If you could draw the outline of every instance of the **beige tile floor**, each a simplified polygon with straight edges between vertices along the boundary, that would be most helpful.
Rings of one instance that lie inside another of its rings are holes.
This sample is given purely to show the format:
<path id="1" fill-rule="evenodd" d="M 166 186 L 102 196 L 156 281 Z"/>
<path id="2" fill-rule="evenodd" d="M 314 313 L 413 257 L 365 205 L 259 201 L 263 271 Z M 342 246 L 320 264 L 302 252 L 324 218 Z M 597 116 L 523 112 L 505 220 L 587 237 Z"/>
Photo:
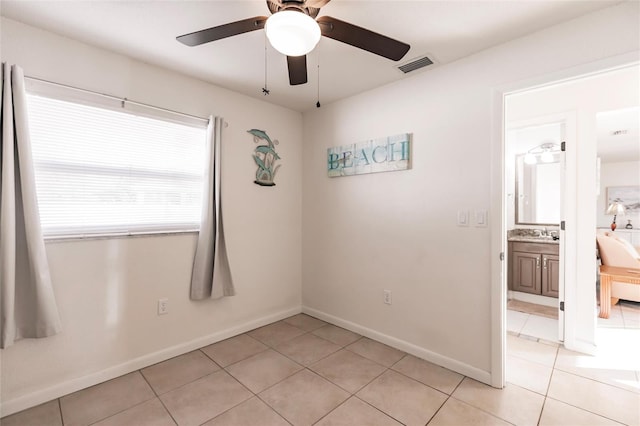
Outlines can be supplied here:
<path id="1" fill-rule="evenodd" d="M 508 335 L 507 386 L 498 390 L 390 347 L 300 313 L 295 316 L 77 392 L 2 419 L 1 426 L 80 425 L 120 426 L 143 425 L 267 426 L 272 425 L 443 425 L 640 425 L 639 356 L 634 360 L 636 346 L 625 363 L 618 358 L 607 364 L 611 352 L 590 357 L 567 351 L 554 345 Z"/>

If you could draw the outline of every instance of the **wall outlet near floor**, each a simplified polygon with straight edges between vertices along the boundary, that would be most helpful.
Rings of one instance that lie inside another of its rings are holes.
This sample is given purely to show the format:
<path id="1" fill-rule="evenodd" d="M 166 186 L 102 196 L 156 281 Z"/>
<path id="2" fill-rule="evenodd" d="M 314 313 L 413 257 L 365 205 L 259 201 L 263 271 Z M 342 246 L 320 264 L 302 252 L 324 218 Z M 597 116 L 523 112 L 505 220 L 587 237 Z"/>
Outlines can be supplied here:
<path id="1" fill-rule="evenodd" d="M 383 293 L 383 300 L 385 304 L 391 305 L 392 303 L 392 292 L 389 290 L 384 290 Z"/>
<path id="2" fill-rule="evenodd" d="M 166 298 L 162 298 L 158 300 L 157 310 L 157 314 L 159 315 L 163 315 L 168 314 L 168 299 Z"/>

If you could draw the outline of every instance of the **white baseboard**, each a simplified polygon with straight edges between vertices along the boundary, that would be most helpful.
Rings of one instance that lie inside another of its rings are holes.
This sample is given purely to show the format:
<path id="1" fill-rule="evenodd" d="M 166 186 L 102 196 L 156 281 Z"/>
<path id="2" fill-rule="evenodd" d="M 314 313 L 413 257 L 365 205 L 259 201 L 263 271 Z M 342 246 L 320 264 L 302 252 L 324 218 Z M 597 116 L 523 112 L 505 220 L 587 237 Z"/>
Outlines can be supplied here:
<path id="1" fill-rule="evenodd" d="M 91 374 L 63 382 L 50 387 L 17 397 L 0 403 L 0 412 L 3 417 L 38 405 L 77 391 L 146 367 L 237 335 L 288 317 L 300 313 L 302 308 L 297 307 L 269 315 L 205 336 L 151 353 L 105 369 Z"/>
<path id="2" fill-rule="evenodd" d="M 508 290 L 508 298 L 525 302 L 546 306 L 557 308 L 559 307 L 559 299 L 545 296 L 532 294 Z"/>
<path id="3" fill-rule="evenodd" d="M 591 342 L 582 340 L 578 340 L 573 342 L 567 342 L 566 337 L 563 345 L 566 349 L 571 351 L 578 352 L 589 355 L 597 355 L 597 346 Z"/>
<path id="4" fill-rule="evenodd" d="M 386 344 L 420 358 L 464 375 L 491 386 L 491 373 L 431 351 L 413 344 L 379 332 L 355 323 L 348 321 L 303 305 L 302 312 L 310 315 L 364 336 Z"/>

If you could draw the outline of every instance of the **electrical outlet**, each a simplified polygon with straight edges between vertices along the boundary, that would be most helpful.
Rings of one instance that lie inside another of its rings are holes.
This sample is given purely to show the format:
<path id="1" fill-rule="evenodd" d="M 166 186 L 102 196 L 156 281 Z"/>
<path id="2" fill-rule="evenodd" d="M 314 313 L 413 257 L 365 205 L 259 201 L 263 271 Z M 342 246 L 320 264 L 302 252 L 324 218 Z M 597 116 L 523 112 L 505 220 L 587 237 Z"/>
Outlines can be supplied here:
<path id="1" fill-rule="evenodd" d="M 157 313 L 159 315 L 169 314 L 168 313 L 168 299 L 166 298 L 162 298 L 158 300 Z"/>
<path id="2" fill-rule="evenodd" d="M 385 304 L 391 305 L 392 303 L 392 292 L 389 290 L 384 290 L 383 293 L 383 299 Z"/>

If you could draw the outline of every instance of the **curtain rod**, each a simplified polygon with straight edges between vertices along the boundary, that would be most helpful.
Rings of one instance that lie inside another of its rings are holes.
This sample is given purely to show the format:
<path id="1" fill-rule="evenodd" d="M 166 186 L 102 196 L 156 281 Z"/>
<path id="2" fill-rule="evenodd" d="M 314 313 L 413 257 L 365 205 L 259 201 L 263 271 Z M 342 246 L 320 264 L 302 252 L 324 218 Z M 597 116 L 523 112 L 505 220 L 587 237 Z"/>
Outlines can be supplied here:
<path id="1" fill-rule="evenodd" d="M 112 95 L 97 92 L 68 85 L 30 76 L 25 76 L 26 79 L 45 83 L 66 88 L 77 91 L 83 92 L 108 98 L 122 102 L 123 106 L 127 103 L 174 114 L 202 121 L 208 123 L 210 119 L 184 113 L 169 109 L 155 106 Z M 229 125 L 225 120 L 225 128 Z"/>

